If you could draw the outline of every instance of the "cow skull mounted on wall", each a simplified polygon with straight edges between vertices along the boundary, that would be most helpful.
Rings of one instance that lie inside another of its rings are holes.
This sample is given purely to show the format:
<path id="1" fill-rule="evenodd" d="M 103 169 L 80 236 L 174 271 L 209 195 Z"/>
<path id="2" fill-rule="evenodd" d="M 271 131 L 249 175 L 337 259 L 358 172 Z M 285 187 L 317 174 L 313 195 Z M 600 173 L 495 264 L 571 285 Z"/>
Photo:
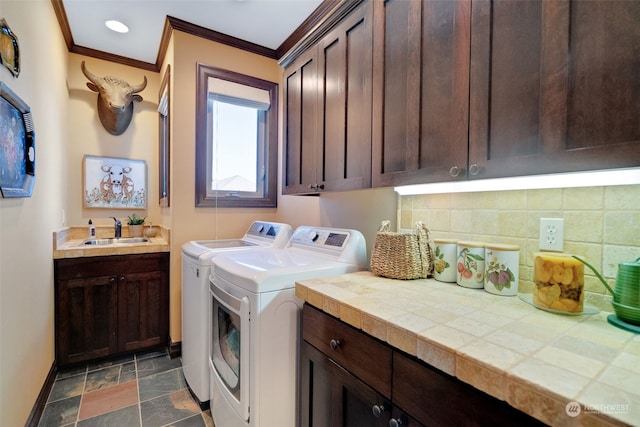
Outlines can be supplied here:
<path id="1" fill-rule="evenodd" d="M 84 60 L 81 64 L 82 73 L 90 80 L 87 84 L 88 88 L 98 93 L 97 104 L 99 118 L 104 128 L 112 135 L 120 135 L 126 130 L 131 121 L 133 113 L 133 101 L 139 102 L 143 99 L 138 93 L 145 89 L 147 82 L 146 76 L 141 84 L 134 87 L 121 78 L 111 76 L 99 77 L 87 70 Z"/>

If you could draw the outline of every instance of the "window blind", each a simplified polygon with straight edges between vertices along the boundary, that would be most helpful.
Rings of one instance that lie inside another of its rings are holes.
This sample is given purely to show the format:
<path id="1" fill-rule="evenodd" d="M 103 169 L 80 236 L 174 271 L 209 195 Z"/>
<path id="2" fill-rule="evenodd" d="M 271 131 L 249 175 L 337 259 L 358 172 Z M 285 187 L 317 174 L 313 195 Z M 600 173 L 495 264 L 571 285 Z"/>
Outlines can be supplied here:
<path id="1" fill-rule="evenodd" d="M 268 91 L 254 87 L 236 83 L 226 80 L 210 77 L 208 83 L 209 97 L 214 100 L 246 107 L 265 111 L 270 108 L 270 97 Z"/>

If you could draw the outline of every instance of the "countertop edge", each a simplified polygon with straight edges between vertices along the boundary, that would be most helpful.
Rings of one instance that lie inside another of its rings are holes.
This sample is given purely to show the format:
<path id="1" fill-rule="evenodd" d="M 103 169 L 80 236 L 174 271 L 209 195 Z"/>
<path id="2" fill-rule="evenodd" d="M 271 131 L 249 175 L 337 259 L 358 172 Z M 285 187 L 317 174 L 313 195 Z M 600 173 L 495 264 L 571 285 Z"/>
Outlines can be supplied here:
<path id="1" fill-rule="evenodd" d="M 53 259 L 78 258 L 84 257 L 141 254 L 146 253 L 171 252 L 170 239 L 171 231 L 166 227 L 153 224 L 153 228 L 156 232 L 157 237 L 151 237 L 149 242 L 141 243 L 132 243 L 102 246 L 89 246 L 82 244 L 87 239 L 86 232 L 86 227 L 68 227 L 53 232 Z M 96 229 L 97 238 L 108 238 L 113 237 L 113 227 L 98 226 Z M 125 224 L 123 227 L 123 237 L 129 237 L 128 232 L 128 228 Z"/>

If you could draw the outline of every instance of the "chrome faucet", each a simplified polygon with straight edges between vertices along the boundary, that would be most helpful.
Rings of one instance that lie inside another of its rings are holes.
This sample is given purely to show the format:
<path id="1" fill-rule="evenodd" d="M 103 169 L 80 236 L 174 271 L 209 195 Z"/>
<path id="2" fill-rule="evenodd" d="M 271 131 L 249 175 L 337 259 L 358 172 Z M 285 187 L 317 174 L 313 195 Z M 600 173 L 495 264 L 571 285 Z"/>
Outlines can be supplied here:
<path id="1" fill-rule="evenodd" d="M 115 238 L 121 238 L 121 236 L 122 226 L 121 221 L 114 217 L 111 218 L 115 221 Z"/>

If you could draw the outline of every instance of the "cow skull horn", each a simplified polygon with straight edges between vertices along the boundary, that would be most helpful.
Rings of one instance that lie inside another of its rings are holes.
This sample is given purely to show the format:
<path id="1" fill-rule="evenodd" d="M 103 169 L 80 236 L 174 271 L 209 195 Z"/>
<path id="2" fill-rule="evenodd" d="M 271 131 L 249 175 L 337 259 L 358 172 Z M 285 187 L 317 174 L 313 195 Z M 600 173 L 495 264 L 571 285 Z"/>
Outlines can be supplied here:
<path id="1" fill-rule="evenodd" d="M 146 76 L 143 76 L 143 82 L 140 84 L 136 86 L 132 86 L 132 94 L 138 93 L 145 89 L 147 85 L 147 80 Z"/>
<path id="2" fill-rule="evenodd" d="M 97 85 L 99 84 L 102 79 L 89 71 L 88 70 L 85 65 L 85 61 L 81 61 L 81 69 L 83 73 L 88 79 L 88 80 Z"/>

